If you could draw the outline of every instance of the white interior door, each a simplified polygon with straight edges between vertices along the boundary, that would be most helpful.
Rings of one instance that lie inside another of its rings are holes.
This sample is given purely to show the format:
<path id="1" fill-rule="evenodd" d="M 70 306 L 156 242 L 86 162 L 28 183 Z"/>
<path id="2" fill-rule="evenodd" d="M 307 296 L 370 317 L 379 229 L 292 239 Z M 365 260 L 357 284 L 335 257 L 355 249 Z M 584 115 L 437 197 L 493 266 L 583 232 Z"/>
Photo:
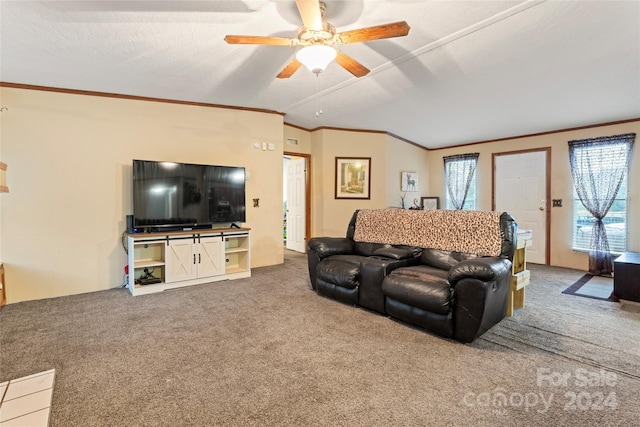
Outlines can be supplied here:
<path id="1" fill-rule="evenodd" d="M 533 151 L 520 153 L 499 155 L 495 157 L 494 183 L 495 210 L 509 212 L 514 218 L 518 225 L 518 230 L 532 230 L 532 246 L 527 249 L 526 261 L 545 265 L 547 256 L 546 252 L 547 206 L 546 184 L 547 171 L 547 151 Z"/>
<path id="2" fill-rule="evenodd" d="M 286 215 L 287 231 L 286 248 L 292 250 L 305 253 L 306 217 L 306 159 L 303 157 L 289 160 L 287 170 L 287 206 Z"/>

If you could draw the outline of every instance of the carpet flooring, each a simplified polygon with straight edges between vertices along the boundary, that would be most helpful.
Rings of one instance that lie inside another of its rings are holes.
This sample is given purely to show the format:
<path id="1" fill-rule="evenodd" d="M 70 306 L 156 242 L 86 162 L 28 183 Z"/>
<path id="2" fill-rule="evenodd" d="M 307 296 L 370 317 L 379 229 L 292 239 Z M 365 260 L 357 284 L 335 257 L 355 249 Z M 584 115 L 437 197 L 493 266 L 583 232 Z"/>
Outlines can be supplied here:
<path id="1" fill-rule="evenodd" d="M 51 410 L 50 426 L 550 426 L 637 426 L 640 389 L 640 313 L 615 303 L 563 294 L 564 289 L 584 275 L 581 271 L 530 264 L 531 282 L 527 287 L 526 304 L 471 344 L 460 344 L 378 314 L 316 295 L 310 288 L 305 255 L 287 252 L 284 264 L 253 269 L 251 278 L 190 287 L 133 298 L 124 288 L 8 305 L 0 311 L 0 382 L 55 368 L 56 381 Z"/>
<path id="2" fill-rule="evenodd" d="M 595 276 L 590 274 L 586 274 L 579 279 L 562 292 L 565 294 L 573 295 L 609 301 L 618 302 L 619 300 L 615 295 L 613 291 L 613 278 L 609 277 Z"/>

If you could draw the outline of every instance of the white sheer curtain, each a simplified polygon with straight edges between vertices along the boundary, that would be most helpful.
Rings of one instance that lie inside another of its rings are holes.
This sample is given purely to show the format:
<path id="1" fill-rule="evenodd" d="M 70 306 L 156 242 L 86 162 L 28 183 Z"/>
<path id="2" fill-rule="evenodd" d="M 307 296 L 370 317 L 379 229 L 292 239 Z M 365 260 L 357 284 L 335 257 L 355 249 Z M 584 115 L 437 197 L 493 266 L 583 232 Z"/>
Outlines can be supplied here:
<path id="1" fill-rule="evenodd" d="M 445 178 L 449 199 L 454 209 L 460 210 L 463 209 L 468 191 L 476 169 L 479 153 L 471 153 L 444 157 L 444 166 Z"/>
<path id="2" fill-rule="evenodd" d="M 616 197 L 626 173 L 628 173 L 632 148 L 635 138 L 635 134 L 620 135 L 580 140 L 569 141 L 569 157 L 573 181 L 578 197 L 586 209 L 596 218 L 593 226 L 589 254 L 589 273 L 596 275 L 603 275 L 610 274 L 613 270 L 613 264 L 606 231 L 603 221 Z"/>

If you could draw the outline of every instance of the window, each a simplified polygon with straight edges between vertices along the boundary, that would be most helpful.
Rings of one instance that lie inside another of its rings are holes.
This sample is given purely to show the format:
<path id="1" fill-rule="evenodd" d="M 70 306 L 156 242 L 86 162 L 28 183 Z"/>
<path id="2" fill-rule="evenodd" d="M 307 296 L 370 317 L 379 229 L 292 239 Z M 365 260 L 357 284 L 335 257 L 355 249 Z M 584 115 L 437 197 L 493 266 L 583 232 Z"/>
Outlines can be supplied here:
<path id="1" fill-rule="evenodd" d="M 476 207 L 476 170 L 479 153 L 471 153 L 444 157 L 445 180 L 446 188 L 445 205 L 447 209 L 457 209 L 474 210 Z"/>
<path id="2" fill-rule="evenodd" d="M 475 171 L 469 185 L 469 187 L 465 201 L 462 207 L 463 210 L 476 210 L 476 176 Z M 457 209 L 453 205 L 450 196 L 447 191 L 446 200 L 446 209 Z"/>
<path id="3" fill-rule="evenodd" d="M 626 222 L 627 214 L 627 178 L 626 175 L 624 179 L 609 211 L 603 220 L 611 253 L 621 254 L 626 250 L 627 230 Z M 574 195 L 573 214 L 574 220 L 573 249 L 580 251 L 589 251 L 593 224 L 596 218 L 583 206 L 574 187 Z"/>
<path id="4" fill-rule="evenodd" d="M 590 252 L 589 271 L 593 274 L 607 274 L 611 272 L 610 252 L 621 253 L 626 250 L 627 234 L 627 177 L 632 147 L 636 134 L 628 134 L 569 142 L 569 156 L 574 186 L 573 227 L 573 249 Z"/>

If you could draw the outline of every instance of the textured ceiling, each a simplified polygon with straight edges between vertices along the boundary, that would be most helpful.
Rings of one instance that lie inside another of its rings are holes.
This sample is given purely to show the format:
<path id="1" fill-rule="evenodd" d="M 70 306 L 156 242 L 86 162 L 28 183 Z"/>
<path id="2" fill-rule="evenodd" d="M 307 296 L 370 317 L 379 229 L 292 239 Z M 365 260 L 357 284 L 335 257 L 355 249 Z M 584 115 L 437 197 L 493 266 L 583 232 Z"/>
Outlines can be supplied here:
<path id="1" fill-rule="evenodd" d="M 310 129 L 323 126 L 386 131 L 430 148 L 448 146 L 640 117 L 640 1 L 446 1 L 376 0 L 327 1 L 326 19 L 341 31 L 405 20 L 412 27 L 407 37 L 345 45 L 340 48 L 372 71 L 359 80 L 333 62 L 318 78 L 303 67 L 287 80 L 274 78 L 294 56 L 295 47 L 230 45 L 223 41 L 225 34 L 295 37 L 301 21 L 294 1 L 4 1 L 0 1 L 0 80 L 5 82 L 274 110 L 285 113 L 285 122 Z"/>

